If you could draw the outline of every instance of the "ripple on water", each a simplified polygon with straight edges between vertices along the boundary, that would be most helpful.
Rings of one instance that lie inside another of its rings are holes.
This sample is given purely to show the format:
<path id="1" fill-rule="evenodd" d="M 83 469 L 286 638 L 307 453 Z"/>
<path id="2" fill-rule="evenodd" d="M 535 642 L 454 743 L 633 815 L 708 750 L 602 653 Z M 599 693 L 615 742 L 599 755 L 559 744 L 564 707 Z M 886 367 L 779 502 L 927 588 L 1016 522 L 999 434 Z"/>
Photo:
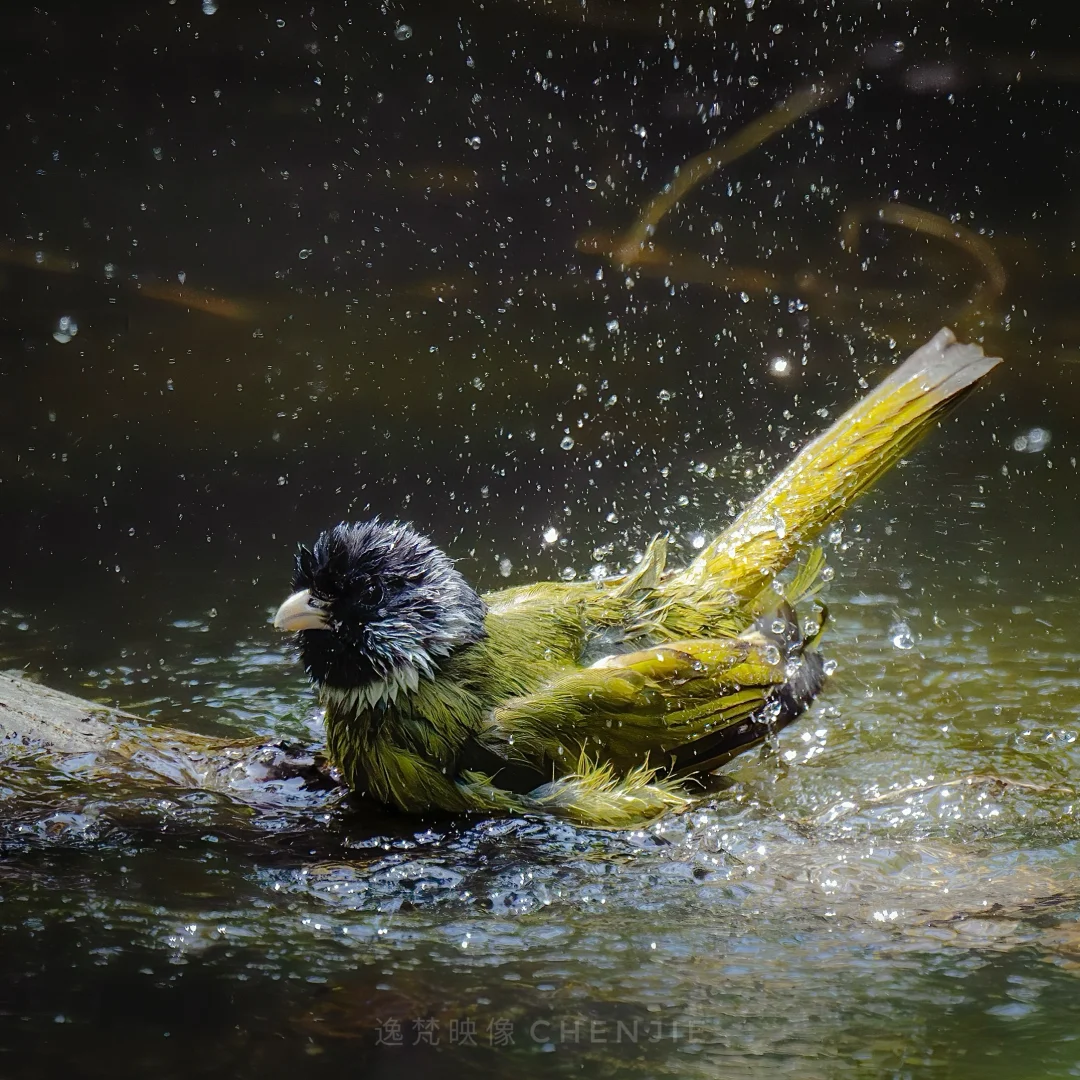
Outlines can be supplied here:
<path id="1" fill-rule="evenodd" d="M 512 1019 L 529 1047 L 531 1025 L 561 1054 L 560 1023 L 569 1016 L 597 1023 L 697 1023 L 699 1038 L 656 1042 L 658 1071 L 676 1054 L 682 1075 L 738 1071 L 767 1053 L 796 1073 L 820 1068 L 825 1047 L 829 1071 L 893 1061 L 907 1038 L 945 1047 L 958 1037 L 950 1018 L 978 1011 L 989 1024 L 1029 1033 L 1060 1028 L 1080 962 L 1078 840 L 1072 781 L 1080 764 L 1071 718 L 1080 712 L 1079 658 L 1065 637 L 1047 629 L 1069 615 L 1067 602 L 1031 601 L 1031 615 L 1014 615 L 1035 638 L 1027 651 L 1001 645 L 1000 627 L 957 616 L 936 627 L 911 607 L 898 613 L 919 639 L 912 650 L 895 649 L 896 598 L 836 604 L 826 649 L 843 660 L 822 702 L 769 749 L 733 762 L 730 790 L 702 807 L 642 830 L 617 835 L 540 820 L 490 819 L 428 823 L 372 814 L 341 801 L 315 805 L 283 799 L 252 834 L 249 812 L 205 793 L 162 792 L 162 798 L 131 804 L 122 787 L 90 799 L 79 787 L 84 766 L 74 759 L 30 800 L 32 759 L 8 761 L 0 796 L 25 808 L 5 837 L 0 914 L 16 970 L 39 964 L 56 927 L 73 922 L 91 946 L 86 962 L 105 968 L 134 962 L 153 995 L 204 973 L 237 986 L 303 984 L 327 991 L 298 1001 L 287 1023 L 319 1040 L 373 1038 L 372 1020 L 392 1006 L 403 1015 L 441 1018 Z M 253 639 L 215 652 L 212 620 L 173 626 L 181 646 L 147 714 L 169 718 L 172 698 L 236 731 L 312 734 L 311 697 L 284 650 Z M 95 674 L 115 694 L 142 686 L 138 664 Z M 982 1041 L 1005 1052 L 994 1027 Z"/>

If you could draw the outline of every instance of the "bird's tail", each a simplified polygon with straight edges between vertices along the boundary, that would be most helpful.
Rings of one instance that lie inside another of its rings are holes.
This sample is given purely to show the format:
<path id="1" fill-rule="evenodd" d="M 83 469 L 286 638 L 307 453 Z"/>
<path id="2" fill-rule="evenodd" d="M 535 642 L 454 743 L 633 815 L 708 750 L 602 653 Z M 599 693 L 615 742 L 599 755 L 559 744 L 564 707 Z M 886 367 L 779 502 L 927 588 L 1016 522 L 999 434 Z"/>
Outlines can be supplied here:
<path id="1" fill-rule="evenodd" d="M 1001 360 L 985 356 L 978 345 L 958 344 L 951 330 L 943 329 L 891 373 L 876 390 L 852 406 L 831 427 L 808 444 L 784 470 L 743 511 L 733 524 L 700 553 L 685 573 L 688 581 L 708 582 L 709 591 L 742 598 L 754 596 L 826 527 L 845 511 L 906 453 Z"/>

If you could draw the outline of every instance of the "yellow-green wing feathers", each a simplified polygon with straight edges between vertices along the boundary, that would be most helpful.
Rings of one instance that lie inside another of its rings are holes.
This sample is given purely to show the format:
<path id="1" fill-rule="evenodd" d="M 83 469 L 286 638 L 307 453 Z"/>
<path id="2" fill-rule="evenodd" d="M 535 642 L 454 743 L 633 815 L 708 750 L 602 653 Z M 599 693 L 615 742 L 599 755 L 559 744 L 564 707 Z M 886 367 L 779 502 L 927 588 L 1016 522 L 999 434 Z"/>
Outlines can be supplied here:
<path id="1" fill-rule="evenodd" d="M 496 707 L 478 737 L 482 744 L 507 760 L 541 765 L 558 773 L 574 767 L 583 754 L 626 772 L 641 766 L 667 767 L 673 754 L 686 743 L 745 719 L 765 706 L 774 689 L 785 681 L 785 665 L 775 644 L 758 635 L 754 639 L 736 638 L 670 643 L 605 659 L 595 666 L 572 671 L 533 694 L 514 698 Z"/>

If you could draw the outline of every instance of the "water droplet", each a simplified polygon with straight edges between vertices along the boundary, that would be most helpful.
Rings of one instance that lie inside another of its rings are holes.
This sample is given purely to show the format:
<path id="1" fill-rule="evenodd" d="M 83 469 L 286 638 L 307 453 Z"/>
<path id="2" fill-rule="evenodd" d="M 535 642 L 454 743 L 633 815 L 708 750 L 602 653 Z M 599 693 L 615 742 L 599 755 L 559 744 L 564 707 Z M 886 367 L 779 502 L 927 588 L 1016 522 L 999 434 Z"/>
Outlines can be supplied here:
<path id="1" fill-rule="evenodd" d="M 161 147 L 153 147 L 152 150 L 152 155 L 157 162 L 163 160 L 163 152 Z"/>
<path id="2" fill-rule="evenodd" d="M 838 665 L 836 660 L 831 659 L 824 661 L 822 669 L 825 676 L 830 676 L 834 674 Z"/>
<path id="3" fill-rule="evenodd" d="M 827 582 L 833 580 L 835 576 L 835 570 L 832 566 L 826 565 L 821 569 L 821 579 Z"/>
<path id="4" fill-rule="evenodd" d="M 553 526 L 549 526 L 542 534 L 542 538 L 546 544 L 554 544 L 559 539 L 560 534 L 557 528 Z"/>
<path id="5" fill-rule="evenodd" d="M 899 39 L 892 42 L 891 47 L 895 53 L 902 53 L 905 48 L 905 42 Z"/>
<path id="6" fill-rule="evenodd" d="M 465 142 L 468 147 L 474 150 L 478 150 L 481 145 L 481 137 L 476 134 L 466 137 Z"/>
<path id="7" fill-rule="evenodd" d="M 183 285 L 186 281 L 186 272 L 180 271 L 177 275 L 179 282 Z"/>
<path id="8" fill-rule="evenodd" d="M 696 550 L 700 550 L 705 546 L 706 540 L 704 535 L 700 533 L 696 533 L 690 538 L 691 546 Z"/>
<path id="9" fill-rule="evenodd" d="M 574 567 L 569 566 L 562 569 L 560 573 L 560 578 L 564 581 L 572 581 L 576 576 L 576 571 Z"/>
<path id="10" fill-rule="evenodd" d="M 606 329 L 611 333 L 617 333 L 619 330 L 619 321 L 616 319 L 610 319 L 606 325 Z"/>
<path id="11" fill-rule="evenodd" d="M 206 15 L 212 15 L 216 13 L 218 9 L 218 5 L 216 0 L 202 0 L 202 12 Z"/>
<path id="12" fill-rule="evenodd" d="M 769 644 L 763 651 L 762 655 L 765 663 L 769 665 L 779 665 L 781 658 L 780 650 L 775 645 Z"/>
<path id="13" fill-rule="evenodd" d="M 512 561 L 508 558 L 504 557 L 499 560 L 498 566 L 499 572 L 502 577 L 509 577 L 513 569 Z"/>
<path id="14" fill-rule="evenodd" d="M 842 529 L 838 527 L 831 529 L 827 537 L 828 544 L 837 545 L 841 542 L 843 535 Z"/>
<path id="15" fill-rule="evenodd" d="M 750 75 L 747 79 L 747 84 L 752 88 L 759 86 L 759 78 L 754 75 Z"/>
<path id="16" fill-rule="evenodd" d="M 769 363 L 769 370 L 771 374 L 778 377 L 782 377 L 788 375 L 791 370 L 791 362 L 787 357 L 777 356 L 772 359 Z"/>
<path id="17" fill-rule="evenodd" d="M 52 336 L 58 343 L 65 344 L 69 343 L 78 333 L 78 325 L 74 317 L 66 315 L 59 318 L 56 329 L 53 332 Z"/>
<path id="18" fill-rule="evenodd" d="M 394 28 L 393 35 L 399 42 L 408 41 L 413 35 L 413 29 L 407 24 L 399 24 Z"/>
<path id="19" fill-rule="evenodd" d="M 672 392 L 663 388 L 658 394 L 658 399 L 662 402 L 666 402 L 671 400 L 673 396 Z"/>
<path id="20" fill-rule="evenodd" d="M 103 267 L 106 280 L 111 280 L 115 275 L 116 269 L 114 264 L 110 263 L 106 263 Z"/>
<path id="21" fill-rule="evenodd" d="M 1024 433 L 1018 434 L 1014 439 L 1012 444 L 1014 451 L 1033 454 L 1043 452 L 1051 442 L 1052 436 L 1049 430 L 1039 427 L 1035 427 Z"/>
<path id="22" fill-rule="evenodd" d="M 564 450 L 569 450 L 573 449 L 575 442 L 571 436 L 567 435 L 560 441 L 560 447 Z"/>
<path id="23" fill-rule="evenodd" d="M 685 507 L 689 505 L 690 500 L 687 495 L 683 494 L 678 497 L 676 501 L 678 506 Z"/>
<path id="24" fill-rule="evenodd" d="M 590 578 L 594 581 L 600 582 L 609 576 L 609 571 L 607 565 L 601 562 L 592 566 L 589 573 Z"/>
<path id="25" fill-rule="evenodd" d="M 902 650 L 909 650 L 913 648 L 915 644 L 915 640 L 909 626 L 904 622 L 897 622 L 890 628 L 889 633 L 891 642 L 895 648 Z"/>
<path id="26" fill-rule="evenodd" d="M 312 249 L 304 248 L 298 252 L 300 260 L 305 260 L 309 258 L 312 254 Z"/>

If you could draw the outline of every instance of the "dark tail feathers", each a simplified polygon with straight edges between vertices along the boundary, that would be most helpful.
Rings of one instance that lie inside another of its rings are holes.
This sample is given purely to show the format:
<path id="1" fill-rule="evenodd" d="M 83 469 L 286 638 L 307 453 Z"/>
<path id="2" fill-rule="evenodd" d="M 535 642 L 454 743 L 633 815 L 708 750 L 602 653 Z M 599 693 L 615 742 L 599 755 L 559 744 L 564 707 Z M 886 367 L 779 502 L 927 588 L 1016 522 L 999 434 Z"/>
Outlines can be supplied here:
<path id="1" fill-rule="evenodd" d="M 777 645 L 788 664 L 789 679 L 777 688 L 767 703 L 753 716 L 680 748 L 672 757 L 671 774 L 684 776 L 712 772 L 739 754 L 790 724 L 806 710 L 823 687 L 826 677 L 823 657 L 815 648 L 828 616 L 827 609 L 823 607 L 819 627 L 808 637 L 804 637 L 795 612 L 786 602 L 774 612 L 757 620 L 753 629 Z"/>

